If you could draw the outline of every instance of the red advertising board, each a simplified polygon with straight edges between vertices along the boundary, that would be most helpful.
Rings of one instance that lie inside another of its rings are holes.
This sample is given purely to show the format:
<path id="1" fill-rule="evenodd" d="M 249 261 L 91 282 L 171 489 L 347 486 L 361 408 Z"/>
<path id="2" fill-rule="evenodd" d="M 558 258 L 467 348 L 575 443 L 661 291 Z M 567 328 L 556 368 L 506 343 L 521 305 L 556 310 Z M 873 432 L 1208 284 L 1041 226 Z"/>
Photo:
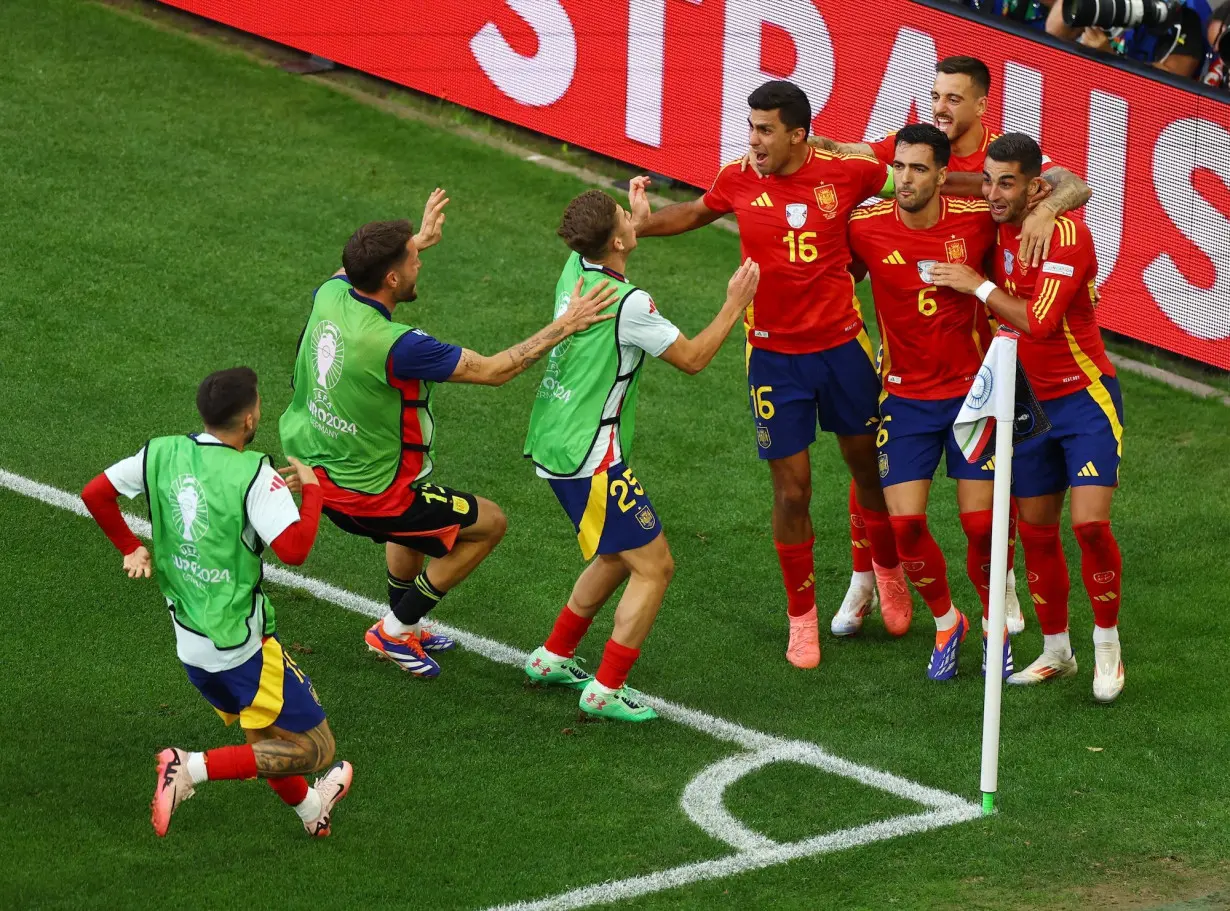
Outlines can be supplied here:
<path id="1" fill-rule="evenodd" d="M 814 104 L 816 132 L 846 141 L 876 137 L 927 111 L 935 60 L 953 54 L 972 54 L 986 61 L 994 75 L 988 126 L 1034 134 L 1050 157 L 1084 177 L 1096 194 L 1084 212 L 1097 244 L 1103 302 L 1098 312 L 1104 327 L 1230 370 L 1230 105 L 907 0 L 878 0 L 873 6 L 848 0 L 463 0 L 168 0 L 172 5 L 697 186 L 707 186 L 722 162 L 741 156 L 746 140 L 746 95 L 767 78 L 789 78 L 803 86 Z"/>

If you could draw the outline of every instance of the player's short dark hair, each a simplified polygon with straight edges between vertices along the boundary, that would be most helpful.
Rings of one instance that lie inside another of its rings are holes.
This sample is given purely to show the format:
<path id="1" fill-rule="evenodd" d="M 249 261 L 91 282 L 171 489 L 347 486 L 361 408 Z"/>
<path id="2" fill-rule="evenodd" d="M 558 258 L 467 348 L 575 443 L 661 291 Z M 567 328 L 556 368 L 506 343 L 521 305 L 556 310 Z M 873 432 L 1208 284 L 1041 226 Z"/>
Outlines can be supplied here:
<path id="1" fill-rule="evenodd" d="M 196 400 L 197 407 L 206 428 L 231 428 L 238 417 L 256 404 L 258 397 L 256 373 L 249 367 L 241 366 L 215 372 L 207 376 L 199 385 Z"/>
<path id="2" fill-rule="evenodd" d="M 1006 133 L 990 143 L 986 151 L 986 157 L 1000 163 L 1017 163 L 1023 176 L 1030 179 L 1040 176 L 1043 161 L 1041 149 L 1031 137 L 1022 133 Z"/>
<path id="3" fill-rule="evenodd" d="M 959 75 L 967 75 L 984 96 L 990 93 L 991 81 L 991 74 L 985 63 L 976 58 L 968 56 L 952 56 L 940 60 L 936 65 L 936 74 Z"/>
<path id="4" fill-rule="evenodd" d="M 812 117 L 811 105 L 804 91 L 794 83 L 783 80 L 774 80 L 762 84 L 749 95 L 747 102 L 751 109 L 761 111 L 777 110 L 781 121 L 787 130 L 804 129 L 806 133 L 810 133 Z"/>
<path id="5" fill-rule="evenodd" d="M 896 133 L 895 140 L 895 145 L 925 145 L 932 148 L 936 167 L 947 167 L 951 156 L 951 143 L 944 132 L 931 124 L 917 123 L 908 125 Z"/>
<path id="6" fill-rule="evenodd" d="M 386 273 L 401 262 L 408 253 L 406 245 L 415 232 L 409 220 L 400 220 L 372 222 L 364 225 L 355 231 L 345 245 L 342 255 L 342 264 L 348 279 L 356 289 L 373 294 L 382 287 Z"/>
<path id="7" fill-rule="evenodd" d="M 615 230 L 618 210 L 616 200 L 601 190 L 593 189 L 580 194 L 570 202 L 563 213 L 557 233 L 571 249 L 592 261 L 602 258 Z"/>

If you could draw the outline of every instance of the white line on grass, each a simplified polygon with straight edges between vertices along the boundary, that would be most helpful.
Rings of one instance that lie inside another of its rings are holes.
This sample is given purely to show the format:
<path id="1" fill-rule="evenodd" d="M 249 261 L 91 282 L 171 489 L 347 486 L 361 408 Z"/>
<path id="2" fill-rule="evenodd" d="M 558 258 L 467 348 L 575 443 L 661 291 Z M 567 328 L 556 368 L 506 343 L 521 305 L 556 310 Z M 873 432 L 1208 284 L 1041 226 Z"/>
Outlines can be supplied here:
<path id="1" fill-rule="evenodd" d="M 813 743 L 788 740 L 658 698 L 649 697 L 662 716 L 723 741 L 736 744 L 747 751 L 711 764 L 687 784 L 680 807 L 706 834 L 735 848 L 737 853 L 724 858 L 684 865 L 650 874 L 576 889 L 545 899 L 500 906 L 498 911 L 560 911 L 619 901 L 704 880 L 721 878 L 805 857 L 842 850 L 979 818 L 980 807 L 958 796 L 834 756 Z M 930 808 L 928 812 L 900 816 L 788 844 L 780 844 L 743 826 L 724 806 L 724 791 L 742 777 L 777 761 L 808 765 Z M 384 616 L 386 604 L 280 567 L 266 564 L 264 577 L 275 583 L 304 591 L 317 598 L 370 617 Z M 0 486 L 83 517 L 90 515 L 78 496 L 0 468 Z M 520 668 L 529 655 L 511 646 L 443 623 L 437 627 L 465 648 L 498 663 Z M 136 534 L 147 539 L 152 531 L 148 520 L 125 513 L 125 519 Z"/>

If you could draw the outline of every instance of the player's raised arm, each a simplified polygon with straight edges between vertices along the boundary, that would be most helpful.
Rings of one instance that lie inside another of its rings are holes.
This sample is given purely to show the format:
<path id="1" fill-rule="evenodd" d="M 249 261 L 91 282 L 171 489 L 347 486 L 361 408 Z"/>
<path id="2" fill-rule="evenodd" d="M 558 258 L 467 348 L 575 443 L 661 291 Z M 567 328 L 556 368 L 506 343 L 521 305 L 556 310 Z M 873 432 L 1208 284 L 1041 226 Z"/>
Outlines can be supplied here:
<path id="1" fill-rule="evenodd" d="M 439 243 L 442 237 L 442 230 L 446 217 L 445 208 L 449 201 L 446 191 L 440 188 L 436 188 L 429 197 L 425 206 L 423 218 L 419 232 L 414 235 L 414 243 L 420 253 L 424 250 Z"/>
<path id="2" fill-rule="evenodd" d="M 469 349 L 463 349 L 456 368 L 446 381 L 451 382 L 499 386 L 525 371 L 564 339 L 585 330 L 595 323 L 614 318 L 615 313 L 602 313 L 618 299 L 618 291 L 605 280 L 594 285 L 585 294 L 581 295 L 582 281 L 578 279 L 568 308 L 550 324 L 528 339 L 494 356 L 485 356 Z"/>
<path id="3" fill-rule="evenodd" d="M 709 224 L 731 209 L 715 210 L 704 202 L 713 192 L 692 201 L 673 204 L 655 213 L 651 211 L 646 191 L 651 179 L 642 176 L 632 179 L 629 188 L 629 205 L 637 237 L 678 235 Z"/>
<path id="4" fill-rule="evenodd" d="M 681 333 L 674 343 L 660 355 L 660 359 L 691 375 L 696 374 L 710 363 L 733 327 L 737 323 L 751 303 L 758 285 L 760 273 L 759 265 L 751 259 L 746 259 L 729 281 L 727 295 L 723 306 L 710 324 L 693 338 L 689 339 Z"/>

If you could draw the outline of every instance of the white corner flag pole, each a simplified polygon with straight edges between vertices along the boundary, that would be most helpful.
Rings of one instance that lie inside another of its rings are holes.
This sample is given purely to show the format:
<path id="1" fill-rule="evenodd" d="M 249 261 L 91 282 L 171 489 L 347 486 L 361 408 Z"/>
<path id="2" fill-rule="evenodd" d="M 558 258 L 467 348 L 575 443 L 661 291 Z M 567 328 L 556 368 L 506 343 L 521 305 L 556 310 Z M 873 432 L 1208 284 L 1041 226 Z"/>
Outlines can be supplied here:
<path id="1" fill-rule="evenodd" d="M 989 609 L 981 767 L 981 789 L 983 796 L 983 815 L 994 813 L 994 798 L 997 790 L 1001 711 L 1002 677 L 1005 625 L 1005 600 L 1011 490 L 1012 449 L 1015 412 L 1016 363 L 1017 338 L 1000 334 L 993 342 L 1004 349 L 993 365 L 993 385 L 992 396 L 995 421 L 995 452 L 992 542 L 989 588 Z"/>

